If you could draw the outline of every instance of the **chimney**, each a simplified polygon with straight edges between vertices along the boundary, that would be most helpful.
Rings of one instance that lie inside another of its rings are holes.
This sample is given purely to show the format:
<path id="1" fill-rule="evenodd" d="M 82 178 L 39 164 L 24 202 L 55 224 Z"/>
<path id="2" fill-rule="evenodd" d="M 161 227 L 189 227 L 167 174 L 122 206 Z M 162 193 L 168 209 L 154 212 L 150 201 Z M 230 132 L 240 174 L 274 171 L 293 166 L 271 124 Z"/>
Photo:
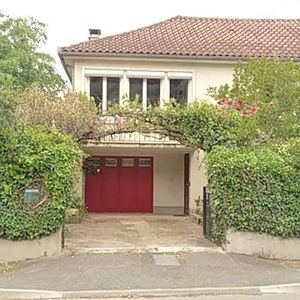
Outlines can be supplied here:
<path id="1" fill-rule="evenodd" d="M 101 35 L 101 30 L 99 29 L 89 29 L 89 39 L 90 41 L 99 39 Z"/>

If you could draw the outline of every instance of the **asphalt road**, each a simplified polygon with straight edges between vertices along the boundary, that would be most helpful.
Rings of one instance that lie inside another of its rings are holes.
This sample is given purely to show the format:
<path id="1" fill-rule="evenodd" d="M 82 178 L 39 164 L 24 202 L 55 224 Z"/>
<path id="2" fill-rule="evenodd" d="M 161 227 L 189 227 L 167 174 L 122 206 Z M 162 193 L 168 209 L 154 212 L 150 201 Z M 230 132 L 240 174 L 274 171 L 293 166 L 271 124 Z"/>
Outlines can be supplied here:
<path id="1" fill-rule="evenodd" d="M 300 274 L 298 266 L 294 267 L 285 266 L 276 261 L 238 255 L 232 255 L 216 253 L 184 253 L 170 254 L 133 253 L 129 254 L 102 254 L 67 256 L 62 256 L 31 261 L 18 264 L 16 268 L 0 276 L 0 288 L 21 289 L 30 289 L 56 291 L 117 290 L 156 289 L 168 289 L 218 287 L 238 287 L 261 286 L 294 283 L 300 283 Z"/>

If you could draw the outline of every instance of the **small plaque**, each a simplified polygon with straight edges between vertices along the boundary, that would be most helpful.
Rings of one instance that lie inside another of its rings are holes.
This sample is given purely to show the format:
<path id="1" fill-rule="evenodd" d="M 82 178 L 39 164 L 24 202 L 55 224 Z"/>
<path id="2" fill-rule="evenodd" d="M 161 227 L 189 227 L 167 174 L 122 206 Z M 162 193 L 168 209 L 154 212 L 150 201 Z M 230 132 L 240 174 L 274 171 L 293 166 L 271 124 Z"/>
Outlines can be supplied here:
<path id="1" fill-rule="evenodd" d="M 25 188 L 24 193 L 24 195 L 23 200 L 25 204 L 31 204 L 39 200 L 40 196 L 41 193 L 39 188 Z"/>

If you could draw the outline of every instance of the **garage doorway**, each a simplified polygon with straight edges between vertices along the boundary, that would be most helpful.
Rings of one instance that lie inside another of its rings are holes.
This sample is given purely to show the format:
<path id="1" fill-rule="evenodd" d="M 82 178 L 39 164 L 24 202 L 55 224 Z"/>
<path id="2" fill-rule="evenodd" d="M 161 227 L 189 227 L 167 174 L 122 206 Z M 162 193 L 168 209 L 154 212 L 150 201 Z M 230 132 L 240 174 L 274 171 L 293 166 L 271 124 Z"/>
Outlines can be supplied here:
<path id="1" fill-rule="evenodd" d="M 93 167 L 91 172 L 86 172 L 85 193 L 85 201 L 87 212 L 153 212 L 153 157 L 147 157 L 113 156 L 94 156 L 88 159 Z"/>

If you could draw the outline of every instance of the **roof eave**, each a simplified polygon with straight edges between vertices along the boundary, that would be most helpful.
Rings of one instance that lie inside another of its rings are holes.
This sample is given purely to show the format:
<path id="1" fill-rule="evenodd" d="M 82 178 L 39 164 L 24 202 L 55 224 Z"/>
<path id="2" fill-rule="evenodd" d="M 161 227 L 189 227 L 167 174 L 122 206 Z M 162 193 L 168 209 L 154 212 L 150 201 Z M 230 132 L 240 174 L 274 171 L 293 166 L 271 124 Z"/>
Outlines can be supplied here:
<path id="1" fill-rule="evenodd" d="M 149 54 L 144 54 L 122 53 L 112 53 L 90 52 L 69 52 L 60 50 L 59 53 L 61 60 L 63 60 L 63 57 L 66 56 L 90 57 L 125 58 L 135 58 L 168 59 L 182 59 L 189 60 L 212 61 L 226 61 L 230 62 L 241 61 L 245 61 L 252 56 L 245 57 L 247 56 L 222 56 L 212 55 L 214 56 L 208 55 L 203 56 L 191 55 L 181 55 Z M 300 57 L 296 58 L 285 57 L 284 59 L 292 59 L 297 62 L 300 61 Z"/>
<path id="2" fill-rule="evenodd" d="M 63 51 L 61 51 L 60 47 L 58 50 L 58 55 L 60 59 L 64 69 L 71 83 L 72 83 L 72 75 L 70 73 L 65 60 L 64 58 Z"/>

